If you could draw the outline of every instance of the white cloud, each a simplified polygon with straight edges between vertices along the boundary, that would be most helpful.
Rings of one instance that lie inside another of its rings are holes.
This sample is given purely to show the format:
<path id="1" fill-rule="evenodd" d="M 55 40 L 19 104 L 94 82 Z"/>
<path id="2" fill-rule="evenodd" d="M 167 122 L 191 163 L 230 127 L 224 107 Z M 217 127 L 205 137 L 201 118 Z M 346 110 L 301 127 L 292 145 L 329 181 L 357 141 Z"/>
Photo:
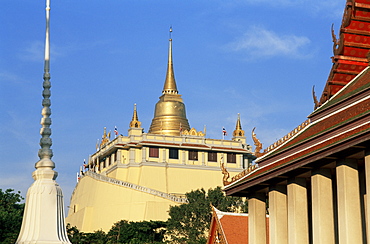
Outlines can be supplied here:
<path id="1" fill-rule="evenodd" d="M 19 58 L 24 61 L 38 61 L 43 60 L 44 50 L 44 46 L 43 42 L 39 41 L 36 41 L 30 44 L 22 50 L 21 51 L 19 54 Z"/>
<path id="2" fill-rule="evenodd" d="M 247 3 L 258 4 L 262 4 L 260 3 L 267 4 L 265 3 L 275 6 L 289 6 L 300 5 L 304 3 L 305 2 L 309 2 L 306 0 L 273 0 L 275 1 L 267 0 L 246 0 Z"/>
<path id="3" fill-rule="evenodd" d="M 285 7 L 302 6 L 306 9 L 315 9 L 328 10 L 327 7 L 340 7 L 344 8 L 345 4 L 345 2 L 344 1 L 332 0 L 273 0 L 275 1 L 267 0 L 240 0 L 239 3 L 257 4 L 261 4 L 273 6 Z"/>
<path id="4" fill-rule="evenodd" d="M 310 44 L 310 40 L 306 37 L 302 36 L 290 35 L 282 35 L 280 36 L 276 33 L 272 31 L 267 30 L 260 27 L 252 27 L 241 37 L 237 40 L 227 45 L 230 49 L 234 51 L 239 51 L 246 52 L 248 59 L 252 59 L 264 57 L 281 56 L 281 55 L 286 56 L 293 58 L 307 58 L 311 56 L 304 53 L 304 47 Z"/>
<path id="5" fill-rule="evenodd" d="M 19 51 L 18 56 L 19 58 L 24 61 L 39 62 L 43 60 L 44 60 L 44 50 L 45 46 L 44 42 L 40 41 L 35 41 L 31 43 Z M 65 51 L 66 48 L 57 47 L 53 44 L 51 44 L 50 50 L 50 54 L 51 58 L 55 60 L 57 57 L 62 56 L 62 55 L 63 54 L 56 50 L 60 50 Z"/>
<path id="6" fill-rule="evenodd" d="M 4 71 L 0 72 L 0 84 L 3 83 L 7 83 L 20 84 L 27 83 L 28 81 L 24 79 L 13 73 L 7 72 L 8 71 Z"/>
<path id="7" fill-rule="evenodd" d="M 295 8 L 296 11 L 308 13 L 315 15 L 320 15 L 325 18 L 340 18 L 343 13 L 345 5 L 345 1 L 331 0 L 236 0 L 232 1 L 222 1 L 222 7 L 238 7 L 241 5 L 249 5 L 262 6 L 265 8 L 271 7 L 274 8 Z"/>

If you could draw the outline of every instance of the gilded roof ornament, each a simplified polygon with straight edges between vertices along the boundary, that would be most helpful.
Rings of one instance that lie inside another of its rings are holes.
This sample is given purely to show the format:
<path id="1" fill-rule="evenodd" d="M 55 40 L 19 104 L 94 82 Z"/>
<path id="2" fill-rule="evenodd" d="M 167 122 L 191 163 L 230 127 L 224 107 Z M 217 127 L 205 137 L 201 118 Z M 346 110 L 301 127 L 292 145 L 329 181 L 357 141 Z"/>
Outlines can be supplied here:
<path id="1" fill-rule="evenodd" d="M 136 104 L 134 104 L 134 108 L 133 115 L 132 119 L 130 123 L 130 128 L 141 128 L 141 123 L 138 119 L 137 108 Z"/>
<path id="2" fill-rule="evenodd" d="M 320 105 L 317 99 L 317 96 L 315 94 L 315 89 L 314 91 L 315 86 L 313 86 L 312 90 L 312 94 L 314 102 L 314 110 L 316 110 Z"/>
<path id="3" fill-rule="evenodd" d="M 224 174 L 223 179 L 223 185 L 226 186 L 230 184 L 231 182 L 227 180 L 230 178 L 230 175 L 226 168 L 225 169 L 224 163 L 221 163 L 221 168 L 223 176 Z"/>
<path id="4" fill-rule="evenodd" d="M 226 186 L 240 179 L 249 174 L 258 168 L 258 164 L 255 164 L 251 165 L 246 169 L 236 175 L 232 177 L 230 181 L 228 179 L 229 177 L 228 172 L 224 167 L 222 162 L 221 168 L 223 173 L 225 172 L 223 182 L 224 186 Z"/>
<path id="5" fill-rule="evenodd" d="M 350 23 L 353 12 L 353 10 L 354 0 L 347 0 L 346 7 L 344 11 L 344 13 L 342 21 L 342 26 L 343 28 L 347 27 Z"/>
<path id="6" fill-rule="evenodd" d="M 262 148 L 262 144 L 256 136 L 255 132 L 254 132 L 256 127 L 254 127 L 252 131 L 252 138 L 254 142 L 255 148 L 254 155 L 257 157 L 259 157 L 263 155 L 265 153 L 261 153 L 260 151 Z"/>
<path id="7" fill-rule="evenodd" d="M 332 38 L 333 44 L 333 54 L 336 55 L 337 53 L 338 48 L 340 43 L 339 39 L 336 36 L 334 30 L 334 24 L 332 24 L 331 29 Z"/>
<path id="8" fill-rule="evenodd" d="M 196 129 L 194 128 L 189 129 L 191 130 L 186 130 L 182 131 L 182 127 L 181 125 L 180 130 L 183 132 L 180 134 L 184 135 L 197 136 L 205 136 L 205 134 L 201 131 L 196 131 Z"/>
<path id="9" fill-rule="evenodd" d="M 106 144 L 110 142 L 111 133 L 110 131 L 107 135 L 106 131 L 106 127 L 104 127 L 104 132 L 102 138 L 102 140 L 100 145 L 100 149 L 106 145 Z"/>

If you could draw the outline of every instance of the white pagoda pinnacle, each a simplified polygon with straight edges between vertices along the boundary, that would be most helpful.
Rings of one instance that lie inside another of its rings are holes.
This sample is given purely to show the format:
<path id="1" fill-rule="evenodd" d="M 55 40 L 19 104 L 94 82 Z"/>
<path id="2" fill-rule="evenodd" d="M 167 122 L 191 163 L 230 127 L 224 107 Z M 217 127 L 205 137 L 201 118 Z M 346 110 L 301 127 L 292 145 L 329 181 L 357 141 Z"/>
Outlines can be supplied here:
<path id="1" fill-rule="evenodd" d="M 50 137 L 51 133 L 51 121 L 50 117 L 51 113 L 50 90 L 51 85 L 49 69 L 50 61 L 49 18 L 50 20 L 50 0 L 46 0 L 46 32 L 45 51 L 44 78 L 43 87 L 42 116 L 41 123 L 42 127 L 40 133 L 42 137 L 40 143 L 41 148 L 38 153 L 40 159 L 35 165 L 35 170 L 32 175 L 35 181 L 28 190 L 26 198 L 25 208 L 21 230 L 17 240 L 16 244 L 70 244 L 67 236 L 64 218 L 64 207 L 62 190 L 55 180 L 58 173 L 54 171 L 55 165 L 51 159 L 53 155 L 51 148 L 52 142 Z"/>

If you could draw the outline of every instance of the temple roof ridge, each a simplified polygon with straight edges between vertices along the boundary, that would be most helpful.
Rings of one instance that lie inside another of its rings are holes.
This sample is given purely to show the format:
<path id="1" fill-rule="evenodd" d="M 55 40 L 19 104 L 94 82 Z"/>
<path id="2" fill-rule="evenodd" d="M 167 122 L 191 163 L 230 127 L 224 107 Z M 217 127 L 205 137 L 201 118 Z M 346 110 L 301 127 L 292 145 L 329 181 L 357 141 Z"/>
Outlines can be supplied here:
<path id="1" fill-rule="evenodd" d="M 220 220 L 223 216 L 227 215 L 232 216 L 248 216 L 248 213 L 244 213 L 230 212 L 225 212 L 218 209 L 216 207 L 212 205 L 213 209 Z"/>
<path id="2" fill-rule="evenodd" d="M 284 136 L 282 137 L 272 144 L 265 149 L 264 150 L 264 155 L 258 158 L 256 161 L 262 157 L 278 148 L 282 145 L 290 140 L 294 137 L 311 123 L 311 119 L 307 119 Z"/>
<path id="3" fill-rule="evenodd" d="M 308 117 L 312 117 L 316 114 L 319 113 L 327 108 L 332 106 L 335 104 L 336 104 L 346 97 L 348 97 L 345 95 L 349 95 L 348 88 L 355 84 L 357 80 L 361 78 L 361 76 L 365 74 L 369 68 L 369 66 L 363 70 L 353 79 L 343 87 L 340 91 L 335 94 L 323 104 L 309 115 Z"/>

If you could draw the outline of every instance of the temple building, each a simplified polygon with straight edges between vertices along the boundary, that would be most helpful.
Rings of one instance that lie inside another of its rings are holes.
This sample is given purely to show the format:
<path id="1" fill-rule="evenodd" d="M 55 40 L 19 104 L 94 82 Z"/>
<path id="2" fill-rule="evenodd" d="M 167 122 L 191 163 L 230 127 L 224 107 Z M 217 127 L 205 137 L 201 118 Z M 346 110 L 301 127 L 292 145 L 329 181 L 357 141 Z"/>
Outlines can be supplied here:
<path id="1" fill-rule="evenodd" d="M 213 206 L 212 216 L 207 243 L 208 244 L 248 244 L 248 213 L 238 213 L 224 212 L 217 209 Z M 266 219 L 266 230 L 267 238 L 268 240 L 269 219 L 267 214 Z"/>
<path id="2" fill-rule="evenodd" d="M 233 178 L 224 179 L 226 195 L 247 197 L 249 206 L 248 224 L 243 226 L 248 229 L 248 243 L 259 244 L 284 244 L 333 243 L 348 244 L 352 243 L 361 244 L 370 242 L 370 170 L 370 72 L 369 61 L 370 39 L 370 0 L 347 0 L 338 40 L 333 32 L 334 49 L 333 66 L 319 102 L 314 95 L 315 109 L 303 123 L 258 155 L 255 169 L 242 172 Z M 266 210 L 269 214 L 269 227 L 267 236 L 266 223 Z"/>
<path id="3" fill-rule="evenodd" d="M 207 189 L 222 186 L 222 169 L 227 169 L 231 177 L 247 168 L 255 158 L 246 141 L 245 133 L 241 126 L 240 116 L 237 117 L 235 129 L 231 140 L 212 139 L 206 138 L 206 131 L 199 131 L 190 127 L 186 114 L 185 105 L 178 91 L 173 69 L 172 52 L 172 38 L 169 42 L 168 64 L 166 76 L 162 93 L 155 107 L 154 117 L 150 126 L 148 133 L 144 133 L 135 104 L 133 114 L 129 127 L 127 136 L 117 135 L 112 141 L 105 128 L 102 141 L 97 146 L 97 151 L 90 156 L 86 166 L 86 171 L 82 174 L 72 194 L 68 216 L 66 222 L 84 232 L 91 232 L 97 230 L 109 231 L 113 224 L 121 220 L 135 221 L 152 220 L 167 220 L 169 207 L 186 202 L 185 193 L 193 190 L 202 188 Z"/>

